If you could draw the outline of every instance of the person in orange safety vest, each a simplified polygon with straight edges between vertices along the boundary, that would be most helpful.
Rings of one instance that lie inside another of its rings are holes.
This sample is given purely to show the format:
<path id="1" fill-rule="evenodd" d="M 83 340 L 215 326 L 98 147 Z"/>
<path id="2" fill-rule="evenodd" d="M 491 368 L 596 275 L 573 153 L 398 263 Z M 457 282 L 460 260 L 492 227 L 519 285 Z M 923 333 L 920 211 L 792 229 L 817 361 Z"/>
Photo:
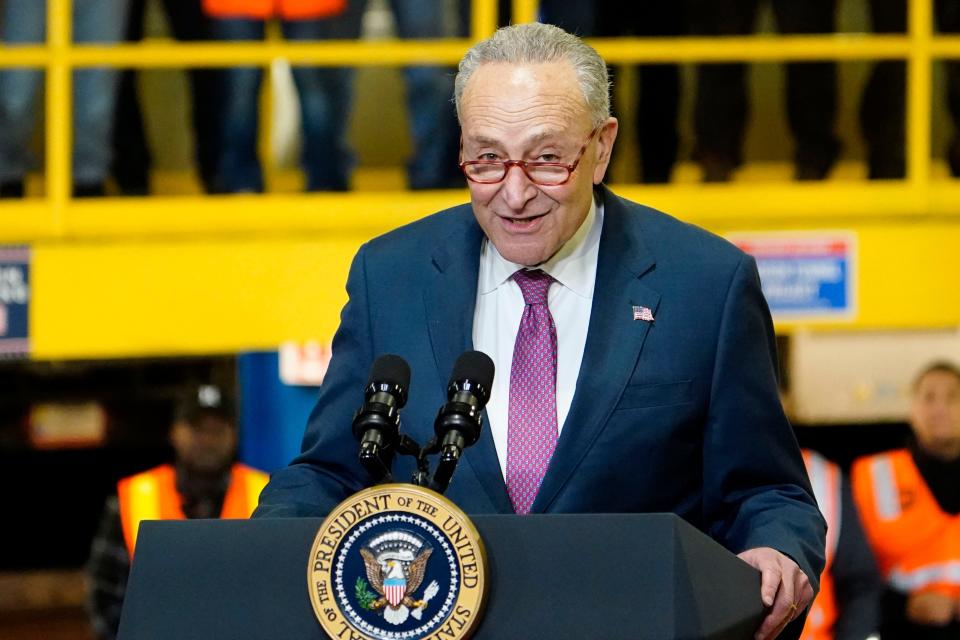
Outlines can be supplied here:
<path id="1" fill-rule="evenodd" d="M 205 14 L 218 18 L 242 18 L 262 20 L 274 18 L 289 20 L 322 19 L 341 14 L 347 8 L 347 0 L 203 0 L 202 6 Z"/>
<path id="2" fill-rule="evenodd" d="M 809 610 L 800 640 L 864 640 L 876 636 L 879 626 L 882 583 L 873 557 L 867 543 L 851 492 L 850 486 L 839 466 L 813 451 L 804 449 L 803 457 L 816 499 L 827 523 L 826 564 L 820 579 L 820 590 Z"/>
<path id="3" fill-rule="evenodd" d="M 102 640 L 116 637 L 125 589 L 140 523 L 144 520 L 202 518 L 248 518 L 257 505 L 258 496 L 268 479 L 265 473 L 236 462 L 237 434 L 232 404 L 217 386 L 203 385 L 180 405 L 170 432 L 170 441 L 175 454 L 175 461 L 120 480 L 117 487 L 117 495 L 108 498 L 97 534 L 94 540 L 87 569 L 90 580 L 88 595 L 88 612 L 95 635 Z"/>
<path id="4" fill-rule="evenodd" d="M 941 362 L 925 367 L 914 383 L 909 416 L 913 438 L 908 448 L 873 455 L 856 461 L 852 470 L 854 493 L 864 521 L 865 530 L 887 585 L 881 638 L 938 639 L 960 639 L 960 370 L 953 364 Z"/>
<path id="5" fill-rule="evenodd" d="M 349 191 L 356 157 L 347 136 L 352 109 L 354 68 L 347 66 L 316 66 L 295 63 L 290 71 L 299 99 L 301 144 L 300 161 L 306 191 Z M 377 13 L 372 9 L 367 13 L 368 0 L 203 0 L 203 9 L 211 21 L 211 35 L 215 40 L 233 42 L 262 41 L 266 35 L 266 22 L 275 19 L 285 41 L 310 42 L 337 40 L 357 41 L 363 32 L 364 16 Z M 412 65 L 404 68 L 407 113 L 413 149 L 407 163 L 407 182 L 409 189 L 441 189 L 466 187 L 459 165 L 459 128 L 452 102 L 454 70 L 438 65 Z M 263 192 L 267 187 L 259 149 L 260 97 L 263 74 L 261 67 L 228 67 L 219 71 L 222 106 L 217 131 L 217 146 L 210 183 L 211 190 L 218 193 Z M 461 29 L 452 27 L 457 8 L 444 0 L 389 0 L 396 36 L 402 39 L 434 39 L 458 35 Z M 384 99 L 378 87 L 373 100 Z"/>

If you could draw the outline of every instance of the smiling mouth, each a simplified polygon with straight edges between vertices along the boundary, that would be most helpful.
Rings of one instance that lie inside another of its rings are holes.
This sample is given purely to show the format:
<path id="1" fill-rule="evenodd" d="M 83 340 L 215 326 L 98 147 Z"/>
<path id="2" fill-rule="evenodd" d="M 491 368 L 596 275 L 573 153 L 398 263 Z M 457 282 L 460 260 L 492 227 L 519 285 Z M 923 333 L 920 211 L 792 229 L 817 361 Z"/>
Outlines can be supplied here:
<path id="1" fill-rule="evenodd" d="M 548 214 L 544 213 L 524 218 L 516 218 L 501 216 L 501 218 L 508 227 L 519 230 L 530 228 L 539 220 Z"/>

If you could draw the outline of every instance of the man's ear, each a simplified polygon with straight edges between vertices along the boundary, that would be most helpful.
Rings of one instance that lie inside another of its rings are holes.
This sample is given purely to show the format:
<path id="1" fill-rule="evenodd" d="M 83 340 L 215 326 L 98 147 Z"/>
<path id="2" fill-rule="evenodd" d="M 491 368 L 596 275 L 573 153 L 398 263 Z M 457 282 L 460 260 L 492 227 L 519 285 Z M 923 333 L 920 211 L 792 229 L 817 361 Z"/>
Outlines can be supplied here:
<path id="1" fill-rule="evenodd" d="M 168 438 L 169 443 L 175 450 L 179 451 L 181 447 L 185 444 L 184 440 L 190 427 L 184 420 L 179 420 L 174 422 L 169 431 Z"/>
<path id="2" fill-rule="evenodd" d="M 618 133 L 618 122 L 616 118 L 610 117 L 601 127 L 597 135 L 596 156 L 596 161 L 593 178 L 593 184 L 599 184 L 602 182 L 609 165 L 612 154 L 612 149 Z"/>

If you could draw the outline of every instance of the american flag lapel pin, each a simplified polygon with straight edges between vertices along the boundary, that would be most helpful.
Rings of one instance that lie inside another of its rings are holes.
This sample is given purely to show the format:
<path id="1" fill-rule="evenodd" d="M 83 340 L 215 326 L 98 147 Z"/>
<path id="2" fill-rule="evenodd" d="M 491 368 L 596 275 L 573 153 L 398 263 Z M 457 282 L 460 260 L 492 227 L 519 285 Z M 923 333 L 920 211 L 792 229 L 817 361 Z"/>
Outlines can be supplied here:
<path id="1" fill-rule="evenodd" d="M 633 320 L 637 321 L 654 322 L 654 317 L 650 308 L 638 305 L 633 305 L 632 309 L 633 311 Z"/>

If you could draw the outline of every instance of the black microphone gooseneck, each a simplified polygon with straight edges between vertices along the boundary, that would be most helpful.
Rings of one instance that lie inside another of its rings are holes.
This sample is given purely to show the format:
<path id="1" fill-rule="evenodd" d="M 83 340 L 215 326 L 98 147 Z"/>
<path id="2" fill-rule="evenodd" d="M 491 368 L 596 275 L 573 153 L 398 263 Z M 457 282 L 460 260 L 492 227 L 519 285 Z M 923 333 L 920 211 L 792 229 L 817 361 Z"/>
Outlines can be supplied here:
<path id="1" fill-rule="evenodd" d="M 411 374 L 409 366 L 401 357 L 394 355 L 383 355 L 374 360 L 365 392 L 364 403 L 355 415 L 352 425 L 353 434 L 360 443 L 359 460 L 377 483 L 392 481 L 391 467 L 394 449 L 399 437 L 400 418 L 399 413 L 406 403 Z"/>
<path id="2" fill-rule="evenodd" d="M 482 411 L 490 396 L 495 369 L 493 361 L 484 353 L 477 351 L 469 351 L 462 354 L 456 361 L 447 389 L 447 401 L 441 408 L 434 424 L 436 440 L 439 444 L 440 458 L 430 488 L 441 493 L 446 490 L 464 449 L 476 443 L 480 435 L 482 424 Z"/>

